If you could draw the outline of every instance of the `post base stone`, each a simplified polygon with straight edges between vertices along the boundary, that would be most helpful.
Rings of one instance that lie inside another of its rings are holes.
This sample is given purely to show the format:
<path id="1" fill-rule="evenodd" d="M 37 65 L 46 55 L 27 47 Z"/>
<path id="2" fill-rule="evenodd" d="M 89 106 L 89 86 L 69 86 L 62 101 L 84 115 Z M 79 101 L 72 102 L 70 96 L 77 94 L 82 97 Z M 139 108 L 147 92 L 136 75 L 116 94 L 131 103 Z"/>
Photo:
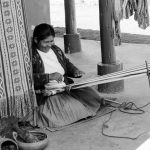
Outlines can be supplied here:
<path id="1" fill-rule="evenodd" d="M 120 92 L 124 90 L 124 80 L 119 80 L 121 81 L 116 81 L 109 83 L 103 84 L 99 84 L 98 87 L 98 91 L 104 93 L 115 93 Z M 105 64 L 99 63 L 97 66 L 98 71 L 98 75 L 100 75 L 100 76 L 115 72 L 123 70 L 123 64 L 118 61 L 116 64 Z"/>
<path id="2" fill-rule="evenodd" d="M 79 34 L 65 34 L 64 37 L 64 43 L 65 53 L 71 53 L 80 52 L 81 50 L 81 45 L 80 38 Z"/>

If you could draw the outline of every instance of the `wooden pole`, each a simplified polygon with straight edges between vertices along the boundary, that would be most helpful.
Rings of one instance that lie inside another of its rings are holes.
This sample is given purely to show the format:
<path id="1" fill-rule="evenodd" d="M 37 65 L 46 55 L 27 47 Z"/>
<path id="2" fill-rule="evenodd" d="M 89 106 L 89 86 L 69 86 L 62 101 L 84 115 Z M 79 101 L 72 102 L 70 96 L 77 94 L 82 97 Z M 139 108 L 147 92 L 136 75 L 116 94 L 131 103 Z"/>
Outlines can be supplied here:
<path id="1" fill-rule="evenodd" d="M 75 13 L 76 15 L 75 10 L 75 1 L 73 0 L 66 0 L 64 1 L 65 9 L 65 18 L 66 30 L 66 34 L 76 34 L 77 33 L 76 24 L 76 19 L 75 15 L 76 17 Z"/>
<path id="2" fill-rule="evenodd" d="M 112 5 L 112 0 L 99 0 L 100 19 L 100 29 L 101 35 L 100 33 L 101 39 L 101 47 L 102 59 L 102 63 L 105 64 L 109 64 L 116 63 L 116 56 L 113 44 L 114 34 L 114 32 L 112 26 L 112 12 L 113 14 Z"/>
<path id="3" fill-rule="evenodd" d="M 99 12 L 100 28 L 101 46 L 101 51 L 102 63 L 101 61 L 98 65 L 98 73 L 99 75 L 103 75 L 114 72 L 118 71 L 123 70 L 123 64 L 116 60 L 116 55 L 113 43 L 114 35 L 114 31 L 112 26 L 113 16 L 113 0 L 99 0 Z M 100 92 L 111 93 L 122 91 L 124 87 L 124 82 L 122 81 L 117 81 L 115 82 L 98 85 L 98 89 Z"/>
<path id="4" fill-rule="evenodd" d="M 76 23 L 75 7 L 75 1 L 73 0 L 64 0 L 65 14 L 65 20 L 66 30 L 66 34 L 64 36 L 64 40 L 65 52 L 68 53 L 80 52 L 81 50 L 81 45 L 79 35 L 77 32 Z"/>

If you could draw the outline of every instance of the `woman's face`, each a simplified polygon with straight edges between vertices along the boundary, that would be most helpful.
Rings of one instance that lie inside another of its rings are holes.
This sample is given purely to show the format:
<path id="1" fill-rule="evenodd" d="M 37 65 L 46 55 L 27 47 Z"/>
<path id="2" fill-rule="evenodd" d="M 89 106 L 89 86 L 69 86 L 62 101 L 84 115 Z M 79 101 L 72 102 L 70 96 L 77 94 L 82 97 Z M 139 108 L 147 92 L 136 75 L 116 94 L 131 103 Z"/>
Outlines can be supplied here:
<path id="1" fill-rule="evenodd" d="M 53 44 L 54 46 L 54 37 L 52 36 L 50 36 L 45 39 L 40 41 L 38 45 L 38 49 L 42 51 L 43 52 L 47 53 L 51 47 Z"/>

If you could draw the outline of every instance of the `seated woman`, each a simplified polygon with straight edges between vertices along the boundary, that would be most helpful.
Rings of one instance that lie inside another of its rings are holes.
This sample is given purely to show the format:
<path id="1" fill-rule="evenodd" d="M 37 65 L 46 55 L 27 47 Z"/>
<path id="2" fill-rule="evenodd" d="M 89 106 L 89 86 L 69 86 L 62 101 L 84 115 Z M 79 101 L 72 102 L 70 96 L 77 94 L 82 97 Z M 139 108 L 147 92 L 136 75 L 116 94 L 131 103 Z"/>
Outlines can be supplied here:
<path id="1" fill-rule="evenodd" d="M 67 85 L 73 83 L 73 80 L 70 78 L 77 78 L 82 76 L 83 72 L 73 65 L 69 60 L 64 54 L 61 49 L 54 44 L 55 31 L 51 25 L 43 23 L 36 26 L 33 32 L 32 47 L 32 55 L 34 80 L 35 91 L 39 91 L 37 90 L 43 91 L 36 94 L 37 96 L 37 102 L 39 106 L 38 121 L 38 126 L 44 126 L 52 128 L 55 128 L 70 124 L 84 118 L 91 116 L 95 116 L 98 110 L 100 109 L 102 100 L 103 99 L 96 90 L 90 87 L 82 88 L 74 90 L 66 91 L 53 95 L 49 91 L 46 87 L 51 86 L 55 83 L 60 83 L 63 85 Z"/>

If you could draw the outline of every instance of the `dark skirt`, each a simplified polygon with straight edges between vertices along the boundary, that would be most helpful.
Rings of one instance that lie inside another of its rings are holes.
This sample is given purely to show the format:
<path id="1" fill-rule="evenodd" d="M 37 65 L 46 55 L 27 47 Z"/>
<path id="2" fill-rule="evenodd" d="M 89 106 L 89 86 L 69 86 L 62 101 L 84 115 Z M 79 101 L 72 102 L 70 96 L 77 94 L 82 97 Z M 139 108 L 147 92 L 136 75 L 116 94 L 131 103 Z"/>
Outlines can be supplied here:
<path id="1" fill-rule="evenodd" d="M 102 98 L 96 90 L 90 87 L 86 87 L 86 88 L 77 89 L 75 90 L 71 90 L 70 93 L 64 92 L 53 96 L 47 97 L 37 97 L 37 99 L 39 106 L 39 110 L 37 116 L 37 122 L 38 126 L 43 127 L 56 128 L 64 126 L 72 123 L 87 117 L 91 116 L 95 116 L 101 105 Z"/>

